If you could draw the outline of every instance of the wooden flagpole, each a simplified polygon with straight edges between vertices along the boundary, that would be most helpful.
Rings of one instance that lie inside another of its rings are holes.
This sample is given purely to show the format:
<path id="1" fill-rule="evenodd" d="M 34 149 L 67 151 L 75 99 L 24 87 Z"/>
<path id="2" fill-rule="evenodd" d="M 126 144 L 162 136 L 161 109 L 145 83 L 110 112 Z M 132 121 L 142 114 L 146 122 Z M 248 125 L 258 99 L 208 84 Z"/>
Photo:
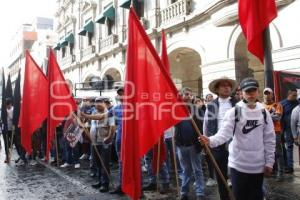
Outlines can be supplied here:
<path id="1" fill-rule="evenodd" d="M 157 188 L 157 192 L 159 192 L 159 167 L 161 156 L 160 158 L 161 147 L 160 149 L 161 142 L 161 138 L 159 138 L 158 145 L 157 149 L 158 148 L 157 154 L 158 153 L 157 157 L 156 170 L 156 176 Z"/>
<path id="2" fill-rule="evenodd" d="M 228 185 L 227 180 L 225 180 L 225 178 L 222 173 L 211 152 L 209 146 L 208 148 L 207 144 L 201 144 L 204 146 L 205 150 L 208 155 L 210 160 L 211 160 L 213 165 L 221 179 L 228 192 L 228 197 L 229 195 L 230 200 L 235 200 L 234 196 L 231 190 Z M 202 136 L 202 135 L 200 131 L 193 118 L 191 118 L 191 122 L 198 135 L 198 136 Z"/>

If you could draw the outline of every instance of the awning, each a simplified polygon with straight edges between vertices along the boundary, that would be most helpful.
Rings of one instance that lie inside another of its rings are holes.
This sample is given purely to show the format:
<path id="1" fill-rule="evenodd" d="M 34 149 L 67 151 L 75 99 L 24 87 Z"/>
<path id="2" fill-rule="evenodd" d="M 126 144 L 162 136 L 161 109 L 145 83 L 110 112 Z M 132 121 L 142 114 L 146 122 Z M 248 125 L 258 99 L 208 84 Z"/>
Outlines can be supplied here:
<path id="1" fill-rule="evenodd" d="M 68 42 L 66 41 L 66 37 L 64 37 L 60 40 L 59 44 L 60 43 L 61 48 L 67 46 Z"/>
<path id="2" fill-rule="evenodd" d="M 83 28 L 81 29 L 80 29 L 78 34 L 84 36 L 85 36 L 87 31 Z"/>
<path id="3" fill-rule="evenodd" d="M 120 3 L 120 7 L 127 9 L 129 9 L 131 4 L 131 0 L 122 0 Z"/>
<path id="4" fill-rule="evenodd" d="M 105 9 L 103 12 L 103 15 L 111 20 L 115 20 L 115 7 L 114 9 L 113 5 L 111 5 L 106 8 Z"/>
<path id="5" fill-rule="evenodd" d="M 94 31 L 94 24 L 92 20 L 91 20 L 87 22 L 84 26 L 79 32 L 78 34 L 84 36 L 85 36 L 87 32 L 89 33 L 93 33 Z"/>
<path id="6" fill-rule="evenodd" d="M 73 44 L 74 42 L 74 34 L 72 33 L 70 33 L 66 36 L 65 41 L 67 41 L 68 44 Z"/>
<path id="7" fill-rule="evenodd" d="M 60 47 L 60 43 L 56 43 L 58 44 L 54 47 L 54 50 L 60 50 L 61 46 Z"/>
<path id="8" fill-rule="evenodd" d="M 95 21 L 96 23 L 105 24 L 106 17 L 102 14 L 100 14 L 96 19 Z"/>

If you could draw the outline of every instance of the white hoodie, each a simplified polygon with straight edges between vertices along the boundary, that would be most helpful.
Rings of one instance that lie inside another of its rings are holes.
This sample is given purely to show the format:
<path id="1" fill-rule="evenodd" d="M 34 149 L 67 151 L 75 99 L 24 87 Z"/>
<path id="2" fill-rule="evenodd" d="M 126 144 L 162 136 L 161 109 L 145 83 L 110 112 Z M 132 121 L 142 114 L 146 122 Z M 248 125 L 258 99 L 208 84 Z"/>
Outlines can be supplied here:
<path id="1" fill-rule="evenodd" d="M 210 137 L 210 146 L 213 148 L 225 143 L 233 137 L 232 141 L 229 145 L 229 161 L 228 166 L 244 173 L 248 173 L 252 174 L 257 173 L 263 173 L 265 166 L 273 167 L 275 156 L 275 133 L 273 123 L 269 112 L 266 110 L 267 118 L 266 116 L 267 125 L 264 121 L 264 117 L 262 113 L 263 106 L 261 103 L 257 103 L 255 109 L 250 109 L 244 102 L 240 101 L 237 105 L 241 107 L 241 113 L 239 121 L 240 122 L 235 122 L 235 108 L 230 109 L 225 115 L 223 124 L 216 135 Z M 236 123 L 236 127 L 234 135 L 233 134 L 234 124 Z"/>

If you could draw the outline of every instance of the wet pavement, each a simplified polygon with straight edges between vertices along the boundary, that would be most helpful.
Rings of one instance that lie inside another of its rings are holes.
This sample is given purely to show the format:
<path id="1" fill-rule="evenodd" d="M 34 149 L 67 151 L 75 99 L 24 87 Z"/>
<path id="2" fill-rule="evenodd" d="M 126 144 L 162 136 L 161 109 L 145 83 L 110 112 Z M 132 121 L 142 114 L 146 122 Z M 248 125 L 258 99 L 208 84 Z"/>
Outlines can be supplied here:
<path id="1" fill-rule="evenodd" d="M 98 180 L 89 177 L 89 165 L 88 161 L 81 161 L 81 169 L 75 169 L 73 167 L 62 169 L 52 165 L 47 164 L 40 160 L 36 166 L 16 166 L 13 159 L 18 157 L 15 154 L 10 165 L 4 164 L 4 148 L 0 152 L 0 200 L 20 200 L 24 199 L 29 200 L 44 200 L 48 199 L 59 200 L 66 200 L 70 199 L 87 200 L 101 199 L 105 200 L 128 199 L 128 197 L 101 193 L 97 190 L 90 186 Z M 273 200 L 300 200 L 300 170 L 298 166 L 293 175 L 284 175 L 284 177 L 280 179 L 274 178 L 269 178 L 266 180 L 268 191 L 268 199 Z M 175 181 L 171 186 L 171 191 L 164 195 L 158 194 L 155 192 L 144 192 L 144 199 L 176 199 L 176 193 Z M 217 187 L 206 187 L 205 191 L 207 200 L 218 200 Z M 114 184 L 116 185 L 117 178 L 116 170 L 112 170 L 112 176 Z"/>

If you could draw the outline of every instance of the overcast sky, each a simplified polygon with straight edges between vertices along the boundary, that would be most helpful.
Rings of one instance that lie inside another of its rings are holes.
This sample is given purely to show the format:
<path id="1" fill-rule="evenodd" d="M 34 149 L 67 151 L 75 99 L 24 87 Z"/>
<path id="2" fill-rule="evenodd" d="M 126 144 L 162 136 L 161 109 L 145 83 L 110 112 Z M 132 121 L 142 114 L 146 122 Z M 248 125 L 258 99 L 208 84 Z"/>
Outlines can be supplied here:
<path id="1" fill-rule="evenodd" d="M 38 16 L 53 17 L 55 10 L 55 4 L 56 0 L 5 0 L 0 2 L 0 23 L 1 27 L 0 40 L 0 67 L 2 67 L 6 62 L 8 55 L 9 51 L 8 50 L 10 41 L 12 37 L 16 32 L 22 23 L 31 22 L 34 17 Z"/>

